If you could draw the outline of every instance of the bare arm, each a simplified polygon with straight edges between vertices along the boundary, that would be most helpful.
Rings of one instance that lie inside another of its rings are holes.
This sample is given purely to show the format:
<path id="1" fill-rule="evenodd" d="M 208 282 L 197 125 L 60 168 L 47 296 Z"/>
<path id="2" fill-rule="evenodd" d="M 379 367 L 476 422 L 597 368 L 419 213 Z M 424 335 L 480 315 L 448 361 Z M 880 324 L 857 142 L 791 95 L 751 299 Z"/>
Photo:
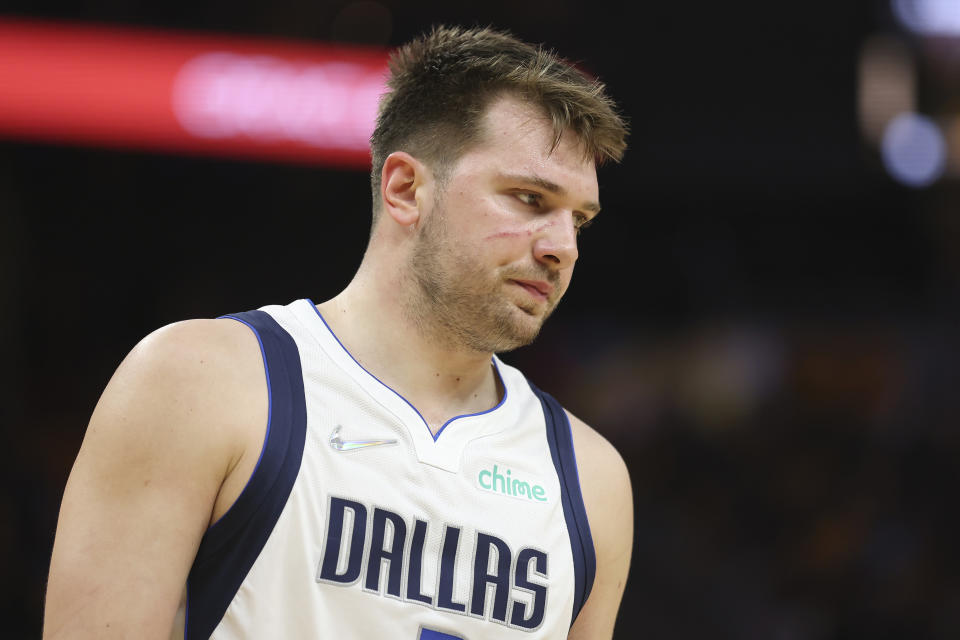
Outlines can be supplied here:
<path id="1" fill-rule="evenodd" d="M 267 401 L 262 362 L 255 336 L 245 327 L 230 320 L 202 320 L 174 324 L 146 337 L 121 364 L 98 402 L 65 489 L 53 551 L 45 605 L 44 638 L 168 638 L 186 578 L 202 536 L 223 497 L 224 482 L 246 457 L 244 433 L 259 422 L 261 438 L 266 421 Z"/>
<path id="2" fill-rule="evenodd" d="M 568 414 L 570 418 L 582 490 L 597 557 L 597 570 L 595 580 L 588 600 L 579 614 L 568 636 L 572 640 L 598 640 L 612 638 L 617 615 L 625 587 L 631 557 L 633 536 L 633 500 L 629 475 L 623 459 L 609 442 L 576 417 Z"/>

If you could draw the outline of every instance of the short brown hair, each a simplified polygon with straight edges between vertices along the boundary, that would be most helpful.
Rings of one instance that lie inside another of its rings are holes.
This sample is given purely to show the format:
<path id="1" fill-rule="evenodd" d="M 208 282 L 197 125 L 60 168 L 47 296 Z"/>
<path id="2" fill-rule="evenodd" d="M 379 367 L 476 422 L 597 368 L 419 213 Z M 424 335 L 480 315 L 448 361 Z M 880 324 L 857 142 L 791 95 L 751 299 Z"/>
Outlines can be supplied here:
<path id="1" fill-rule="evenodd" d="M 601 82 L 591 78 L 551 51 L 520 41 L 510 33 L 491 29 L 437 26 L 426 34 L 397 49 L 390 58 L 389 91 L 381 98 L 376 127 L 371 139 L 373 208 L 375 218 L 380 207 L 380 180 L 385 159 L 392 151 L 403 150 L 431 165 L 441 178 L 460 156 L 479 141 L 482 134 L 480 122 L 491 101 L 502 94 L 514 94 L 541 106 L 552 122 L 557 145 L 562 134 L 568 129 L 577 135 L 587 157 L 592 156 L 599 165 L 608 160 L 620 161 L 626 146 L 627 126 Z"/>

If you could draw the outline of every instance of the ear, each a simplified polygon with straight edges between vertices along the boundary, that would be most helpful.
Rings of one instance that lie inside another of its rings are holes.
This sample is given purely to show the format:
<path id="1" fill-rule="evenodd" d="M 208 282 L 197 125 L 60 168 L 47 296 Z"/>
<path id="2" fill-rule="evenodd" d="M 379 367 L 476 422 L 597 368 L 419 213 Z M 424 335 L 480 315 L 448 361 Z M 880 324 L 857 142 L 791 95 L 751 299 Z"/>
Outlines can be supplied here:
<path id="1" fill-rule="evenodd" d="M 384 212 L 398 224 L 405 227 L 417 223 L 420 217 L 420 205 L 417 195 L 417 190 L 422 188 L 428 173 L 425 165 L 406 152 L 399 151 L 389 154 L 384 163 L 381 175 L 381 199 Z"/>

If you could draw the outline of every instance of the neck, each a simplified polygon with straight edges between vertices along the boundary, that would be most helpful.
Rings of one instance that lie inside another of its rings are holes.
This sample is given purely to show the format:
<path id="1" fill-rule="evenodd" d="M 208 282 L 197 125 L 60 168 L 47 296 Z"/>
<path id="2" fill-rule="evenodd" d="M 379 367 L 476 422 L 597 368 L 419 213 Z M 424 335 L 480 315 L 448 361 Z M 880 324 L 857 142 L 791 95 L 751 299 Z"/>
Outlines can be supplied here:
<path id="1" fill-rule="evenodd" d="M 403 283 L 399 275 L 392 278 L 370 278 L 362 269 L 343 292 L 317 307 L 338 338 L 362 366 L 409 401 L 425 419 L 434 436 L 444 423 L 455 416 L 485 411 L 499 403 L 503 391 L 492 365 L 492 354 L 473 351 L 439 335 L 428 325 L 404 314 L 400 291 L 409 283 Z"/>

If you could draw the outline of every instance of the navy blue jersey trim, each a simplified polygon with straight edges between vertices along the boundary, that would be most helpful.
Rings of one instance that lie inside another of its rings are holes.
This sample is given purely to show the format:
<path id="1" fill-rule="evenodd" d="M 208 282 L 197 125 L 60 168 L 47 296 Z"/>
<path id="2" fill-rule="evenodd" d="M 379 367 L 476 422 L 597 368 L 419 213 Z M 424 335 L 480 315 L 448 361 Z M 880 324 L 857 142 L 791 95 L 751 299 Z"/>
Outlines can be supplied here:
<path id="1" fill-rule="evenodd" d="M 572 549 L 575 573 L 575 590 L 571 626 L 589 597 L 596 573 L 596 556 L 581 490 L 569 420 L 563 408 L 556 399 L 529 383 L 535 395 L 540 399 L 545 417 L 547 438 L 552 459 L 560 481 L 562 506 Z"/>
<path id="2" fill-rule="evenodd" d="M 306 433 L 306 407 L 299 353 L 292 337 L 267 313 L 256 310 L 225 316 L 247 325 L 257 336 L 264 362 L 269 397 L 268 424 L 265 442 L 255 469 L 236 502 L 205 533 L 188 577 L 185 640 L 196 640 L 209 637 L 220 621 L 269 537 L 286 503 L 300 469 Z"/>

